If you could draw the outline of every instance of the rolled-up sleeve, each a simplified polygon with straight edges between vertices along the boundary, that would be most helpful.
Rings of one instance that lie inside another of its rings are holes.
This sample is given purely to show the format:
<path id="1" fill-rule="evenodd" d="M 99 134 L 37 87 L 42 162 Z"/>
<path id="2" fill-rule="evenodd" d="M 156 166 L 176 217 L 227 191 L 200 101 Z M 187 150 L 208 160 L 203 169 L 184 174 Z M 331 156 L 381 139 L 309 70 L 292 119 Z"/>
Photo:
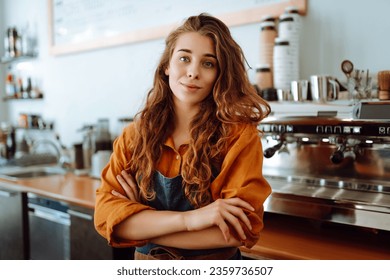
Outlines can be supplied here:
<path id="1" fill-rule="evenodd" d="M 260 232 L 263 228 L 264 202 L 271 193 L 271 187 L 264 177 L 262 172 L 263 160 L 263 152 L 259 133 L 256 127 L 252 125 L 246 125 L 237 129 L 234 136 L 229 149 L 222 163 L 221 170 L 219 174 L 212 183 L 211 188 L 213 199 L 237 197 L 241 198 L 255 208 L 254 212 L 244 209 L 252 225 L 252 231 L 241 222 L 247 238 L 246 240 L 241 240 L 243 245 L 249 248 L 256 244 L 260 236 Z M 231 226 L 231 233 L 238 239 L 240 238 Z"/>
<path id="2" fill-rule="evenodd" d="M 126 165 L 131 159 L 131 155 L 128 149 L 128 144 L 130 143 L 132 135 L 134 135 L 134 127 L 131 125 L 124 129 L 121 135 L 114 141 L 113 150 L 110 160 L 107 166 L 103 169 L 101 179 L 101 184 L 96 193 L 94 220 L 95 227 L 98 233 L 108 240 L 108 242 L 111 246 L 120 247 L 141 246 L 145 244 L 147 240 L 138 241 L 124 240 L 117 239 L 114 235 L 114 227 L 130 216 L 146 209 L 153 209 L 148 206 L 117 197 L 111 194 L 112 189 L 124 194 L 124 191 L 117 180 L 116 177 L 121 171 L 126 169 Z"/>

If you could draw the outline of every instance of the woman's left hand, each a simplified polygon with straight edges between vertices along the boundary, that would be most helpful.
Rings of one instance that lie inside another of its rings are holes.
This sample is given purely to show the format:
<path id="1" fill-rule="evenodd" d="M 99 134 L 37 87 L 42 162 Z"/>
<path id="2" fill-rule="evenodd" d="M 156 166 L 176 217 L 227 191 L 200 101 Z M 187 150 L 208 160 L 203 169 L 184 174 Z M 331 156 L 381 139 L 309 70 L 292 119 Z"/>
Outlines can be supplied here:
<path id="1" fill-rule="evenodd" d="M 112 194 L 118 197 L 124 198 L 133 201 L 139 201 L 139 193 L 137 184 L 135 180 L 132 175 L 128 174 L 124 169 L 119 176 L 118 174 L 116 177 L 118 181 L 124 190 L 126 194 L 126 196 L 125 196 L 118 192 L 114 190 L 111 191 Z"/>

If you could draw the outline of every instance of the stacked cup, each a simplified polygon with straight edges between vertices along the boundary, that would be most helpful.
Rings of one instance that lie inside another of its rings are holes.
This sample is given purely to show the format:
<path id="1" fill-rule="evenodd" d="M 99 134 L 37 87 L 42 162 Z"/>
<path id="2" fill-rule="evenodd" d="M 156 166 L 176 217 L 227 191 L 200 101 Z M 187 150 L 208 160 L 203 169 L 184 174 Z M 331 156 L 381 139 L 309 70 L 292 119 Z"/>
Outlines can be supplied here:
<path id="1" fill-rule="evenodd" d="M 299 56 L 301 24 L 301 20 L 300 16 L 297 12 L 296 8 L 292 7 L 286 8 L 286 12 L 279 17 L 278 32 L 278 38 L 275 39 L 274 56 L 274 63 L 278 63 L 278 70 L 275 65 L 274 74 L 274 83 L 276 88 L 285 90 L 289 90 L 291 81 L 299 80 Z M 276 61 L 281 59 L 284 61 Z"/>
<path id="2" fill-rule="evenodd" d="M 275 27 L 275 23 L 271 21 L 265 21 L 260 23 L 260 32 L 259 53 L 260 55 L 259 60 L 259 64 L 262 65 L 269 65 L 272 71 L 273 65 L 273 57 L 274 45 L 274 41 L 277 36 L 277 32 Z"/>
<path id="3" fill-rule="evenodd" d="M 260 25 L 259 46 L 259 62 L 258 64 L 262 66 L 256 68 L 264 70 L 267 68 L 270 70 L 268 72 L 262 71 L 257 72 L 257 83 L 261 90 L 273 87 L 273 65 L 274 45 L 274 41 L 277 36 L 277 32 L 275 22 L 275 18 L 271 16 L 264 16 L 261 21 Z M 263 88 L 264 84 L 266 84 L 267 88 Z M 271 78 L 271 81 L 268 79 Z"/>
<path id="4" fill-rule="evenodd" d="M 274 72 L 273 75 L 273 83 L 275 88 L 280 90 L 287 91 L 290 89 L 290 84 L 292 80 L 296 80 L 295 76 L 292 76 L 293 64 L 289 41 L 287 39 L 279 38 L 275 38 L 274 54 L 273 59 Z"/>

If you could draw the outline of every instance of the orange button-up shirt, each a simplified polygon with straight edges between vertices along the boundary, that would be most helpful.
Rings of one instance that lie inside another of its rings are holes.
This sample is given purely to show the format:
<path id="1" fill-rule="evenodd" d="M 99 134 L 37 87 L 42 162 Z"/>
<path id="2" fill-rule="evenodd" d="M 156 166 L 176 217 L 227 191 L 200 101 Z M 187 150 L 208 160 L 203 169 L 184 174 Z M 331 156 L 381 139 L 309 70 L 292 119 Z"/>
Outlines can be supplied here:
<path id="1" fill-rule="evenodd" d="M 254 207 L 255 211 L 244 210 L 253 226 L 251 231 L 244 224 L 243 226 L 247 239 L 240 242 L 249 248 L 256 244 L 263 226 L 263 203 L 271 192 L 270 186 L 263 176 L 262 172 L 263 156 L 260 138 L 257 128 L 252 125 L 243 125 L 235 130 L 226 155 L 222 163 L 220 173 L 211 184 L 210 189 L 213 199 L 238 197 L 246 201 Z M 117 240 L 113 234 L 114 227 L 130 216 L 146 209 L 154 209 L 149 206 L 136 202 L 122 199 L 112 195 L 110 191 L 115 190 L 123 194 L 125 193 L 116 178 L 121 171 L 126 169 L 127 163 L 131 161 L 131 154 L 129 150 L 129 144 L 136 132 L 134 124 L 130 124 L 114 142 L 114 149 L 109 163 L 102 172 L 101 185 L 96 193 L 95 226 L 99 233 L 108 240 L 109 244 L 115 247 L 142 246 L 148 242 L 147 240 L 138 241 L 132 240 Z M 174 146 L 173 140 L 170 136 L 164 144 L 162 155 L 156 169 L 166 177 L 174 177 L 180 174 L 182 162 L 185 158 L 188 145 L 182 145 L 177 151 Z M 231 233 L 239 239 L 232 226 Z"/>

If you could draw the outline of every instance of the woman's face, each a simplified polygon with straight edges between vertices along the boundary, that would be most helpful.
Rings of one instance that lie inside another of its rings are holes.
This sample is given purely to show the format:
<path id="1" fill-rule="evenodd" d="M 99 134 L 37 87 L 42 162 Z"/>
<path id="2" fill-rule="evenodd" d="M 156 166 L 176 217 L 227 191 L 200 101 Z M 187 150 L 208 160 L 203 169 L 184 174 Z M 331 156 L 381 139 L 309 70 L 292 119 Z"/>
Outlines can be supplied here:
<path id="1" fill-rule="evenodd" d="M 218 74 L 218 63 L 215 52 L 215 47 L 213 41 L 208 37 L 195 32 L 188 32 L 180 35 L 177 40 L 168 68 L 165 70 L 165 74 L 169 76 L 169 84 L 174 96 L 175 105 L 185 104 L 190 106 L 199 104 L 203 100 L 211 93 Z"/>

